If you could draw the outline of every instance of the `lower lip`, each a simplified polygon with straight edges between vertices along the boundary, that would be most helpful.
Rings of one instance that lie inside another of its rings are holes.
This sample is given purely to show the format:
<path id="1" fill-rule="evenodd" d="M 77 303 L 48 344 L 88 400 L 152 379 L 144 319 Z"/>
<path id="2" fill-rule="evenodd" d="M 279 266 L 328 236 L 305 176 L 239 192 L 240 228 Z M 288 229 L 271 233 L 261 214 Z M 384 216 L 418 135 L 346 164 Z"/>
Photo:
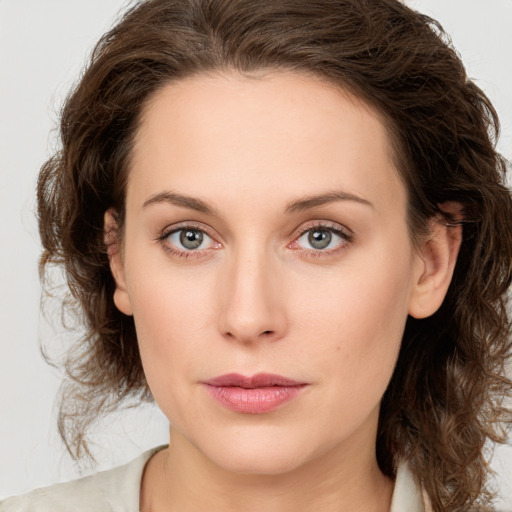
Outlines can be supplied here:
<path id="1" fill-rule="evenodd" d="M 205 387 L 213 398 L 225 407 L 237 413 L 252 414 L 260 414 L 269 412 L 274 410 L 295 398 L 304 390 L 307 385 L 287 386 L 278 386 L 251 388 L 246 388 L 226 386 L 217 386 L 205 384 Z"/>

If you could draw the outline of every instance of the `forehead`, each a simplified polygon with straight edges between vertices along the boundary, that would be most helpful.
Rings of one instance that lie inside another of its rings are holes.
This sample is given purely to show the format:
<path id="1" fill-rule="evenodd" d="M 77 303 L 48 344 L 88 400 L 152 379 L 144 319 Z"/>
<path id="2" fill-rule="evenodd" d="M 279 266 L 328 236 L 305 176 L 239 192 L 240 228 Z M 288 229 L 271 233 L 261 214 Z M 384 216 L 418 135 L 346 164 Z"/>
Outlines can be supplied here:
<path id="1" fill-rule="evenodd" d="M 360 195 L 368 194 L 392 202 L 404 196 L 403 187 L 393 164 L 392 151 L 388 133 L 378 114 L 362 100 L 321 80 L 290 72 L 274 72 L 248 76 L 234 72 L 186 78 L 169 84 L 158 91 L 146 105 L 136 137 L 128 186 L 128 195 L 141 202 L 144 196 L 161 192 L 162 187 L 205 195 L 222 183 L 224 193 L 242 192 L 253 195 L 259 192 L 269 199 L 279 192 L 283 195 L 301 195 L 333 188 L 339 188 Z M 264 181 L 272 186 L 264 187 Z"/>

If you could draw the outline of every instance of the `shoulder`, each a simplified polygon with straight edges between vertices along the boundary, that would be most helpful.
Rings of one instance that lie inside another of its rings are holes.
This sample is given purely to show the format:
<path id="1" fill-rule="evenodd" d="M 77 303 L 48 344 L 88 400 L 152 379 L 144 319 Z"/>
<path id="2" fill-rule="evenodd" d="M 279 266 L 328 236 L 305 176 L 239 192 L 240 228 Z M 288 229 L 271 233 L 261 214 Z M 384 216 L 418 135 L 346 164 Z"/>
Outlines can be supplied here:
<path id="1" fill-rule="evenodd" d="M 35 490 L 25 495 L 8 498 L 0 503 L 0 512 L 67 512 L 71 509 L 75 512 L 119 512 L 139 512 L 139 496 L 142 474 L 146 463 L 158 448 L 146 452 L 126 465 L 66 483 L 57 484 L 52 486 Z"/>

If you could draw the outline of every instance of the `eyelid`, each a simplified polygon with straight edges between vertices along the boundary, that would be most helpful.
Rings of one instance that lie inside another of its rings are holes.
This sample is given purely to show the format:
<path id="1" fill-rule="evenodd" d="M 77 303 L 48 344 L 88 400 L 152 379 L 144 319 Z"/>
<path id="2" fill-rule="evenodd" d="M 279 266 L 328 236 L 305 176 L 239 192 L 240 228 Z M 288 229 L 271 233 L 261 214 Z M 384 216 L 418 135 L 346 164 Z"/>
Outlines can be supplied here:
<path id="1" fill-rule="evenodd" d="M 293 235 L 293 240 L 287 246 L 288 248 L 318 257 L 327 256 L 334 254 L 346 248 L 346 246 L 354 241 L 354 234 L 352 230 L 338 223 L 331 221 L 315 220 L 306 223 L 300 226 Z M 185 221 L 166 226 L 156 238 L 156 242 L 160 243 L 167 251 L 174 255 L 180 256 L 185 258 L 206 256 L 213 249 L 217 249 L 223 247 L 222 243 L 218 242 L 217 237 L 208 226 L 198 222 L 190 221 Z M 212 246 L 205 249 L 188 250 L 184 249 L 182 250 L 175 246 L 166 242 L 170 235 L 179 231 L 187 229 L 202 232 L 212 240 Z M 331 249 L 307 249 L 300 247 L 296 247 L 299 239 L 306 233 L 315 229 L 321 229 L 332 232 L 341 238 L 342 240 L 337 246 Z"/>
<path id="2" fill-rule="evenodd" d="M 299 250 L 304 253 L 308 253 L 317 256 L 328 256 L 336 253 L 345 248 L 348 244 L 353 243 L 355 236 L 352 230 L 340 224 L 331 221 L 315 220 L 302 225 L 300 227 L 293 236 L 293 240 L 288 246 L 288 248 Z M 332 249 L 328 249 L 324 250 L 320 249 L 305 249 L 300 247 L 296 248 L 299 239 L 306 233 L 315 229 L 322 229 L 327 231 L 331 231 L 342 238 L 342 242 Z"/>
<path id="3" fill-rule="evenodd" d="M 161 233 L 157 238 L 168 236 L 170 233 L 185 229 L 197 230 L 205 233 L 213 239 L 217 238 L 216 236 L 211 228 L 201 222 L 193 221 L 181 221 L 176 223 L 170 224 L 163 228 L 160 232 Z"/>
<path id="4" fill-rule="evenodd" d="M 198 257 L 205 256 L 210 250 L 222 247 L 222 245 L 213 234 L 211 229 L 203 224 L 192 221 L 185 221 L 166 226 L 156 238 L 156 242 L 161 244 L 167 251 L 174 255 L 186 258 L 191 257 Z M 212 243 L 210 247 L 204 249 L 188 250 L 179 248 L 171 244 L 166 242 L 171 234 L 188 229 L 194 231 L 199 231 L 203 233 L 211 239 Z"/>
<path id="5" fill-rule="evenodd" d="M 334 232 L 338 233 L 342 236 L 348 240 L 352 240 L 354 237 L 353 231 L 346 227 L 338 223 L 331 221 L 317 220 L 313 220 L 315 221 L 310 221 L 300 226 L 293 235 L 295 239 L 301 236 L 305 233 L 313 229 L 323 229 Z"/>

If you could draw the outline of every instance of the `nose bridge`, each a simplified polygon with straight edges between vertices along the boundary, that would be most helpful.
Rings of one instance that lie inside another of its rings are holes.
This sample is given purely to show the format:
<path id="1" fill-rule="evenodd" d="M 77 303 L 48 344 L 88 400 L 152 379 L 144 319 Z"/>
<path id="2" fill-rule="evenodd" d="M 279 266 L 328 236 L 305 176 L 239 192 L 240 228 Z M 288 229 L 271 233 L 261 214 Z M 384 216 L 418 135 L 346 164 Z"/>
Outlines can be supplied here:
<path id="1" fill-rule="evenodd" d="M 283 336 L 286 329 L 286 320 L 284 315 L 283 298 L 279 292 L 279 282 L 278 263 L 269 250 L 254 242 L 248 242 L 241 245 L 230 255 L 229 262 L 223 277 L 223 296 L 220 327 L 224 335 L 246 343 L 263 338 L 276 340 Z"/>

